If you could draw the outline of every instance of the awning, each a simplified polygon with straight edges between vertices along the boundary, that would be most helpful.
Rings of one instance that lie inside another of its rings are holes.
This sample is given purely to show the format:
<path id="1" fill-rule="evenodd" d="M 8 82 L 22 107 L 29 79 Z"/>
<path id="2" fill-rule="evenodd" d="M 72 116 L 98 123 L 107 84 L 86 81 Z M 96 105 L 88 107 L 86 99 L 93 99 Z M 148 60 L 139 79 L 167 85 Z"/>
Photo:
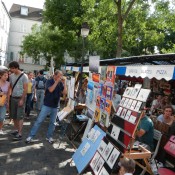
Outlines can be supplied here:
<path id="1" fill-rule="evenodd" d="M 155 78 L 159 80 L 162 79 L 164 79 L 168 81 L 171 80 L 175 80 L 175 65 L 150 65 L 146 66 L 117 66 L 116 69 L 116 75 L 123 75 L 133 77 L 141 77 L 143 78 L 148 77 L 150 79 Z"/>

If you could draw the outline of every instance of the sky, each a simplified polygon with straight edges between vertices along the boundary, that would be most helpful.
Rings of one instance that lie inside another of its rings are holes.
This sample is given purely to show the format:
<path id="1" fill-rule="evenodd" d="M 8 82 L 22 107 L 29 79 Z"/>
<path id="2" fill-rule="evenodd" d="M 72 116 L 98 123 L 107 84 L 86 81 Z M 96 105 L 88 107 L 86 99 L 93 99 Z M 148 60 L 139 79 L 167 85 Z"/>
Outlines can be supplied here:
<path id="1" fill-rule="evenodd" d="M 17 4 L 24 5 L 32 7 L 41 8 L 42 10 L 45 0 L 2 0 L 4 3 L 8 11 L 9 11 L 13 3 Z"/>

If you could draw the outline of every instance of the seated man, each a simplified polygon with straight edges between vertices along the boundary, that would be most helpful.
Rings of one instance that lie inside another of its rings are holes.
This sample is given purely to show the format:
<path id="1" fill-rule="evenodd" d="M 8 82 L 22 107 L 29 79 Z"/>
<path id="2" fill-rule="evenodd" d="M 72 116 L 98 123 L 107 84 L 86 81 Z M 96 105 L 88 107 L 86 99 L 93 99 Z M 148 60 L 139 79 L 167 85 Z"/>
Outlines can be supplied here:
<path id="1" fill-rule="evenodd" d="M 119 175 L 133 175 L 133 174 L 135 170 L 135 161 L 132 159 L 124 158 L 120 160 L 119 165 L 120 166 Z"/>
<path id="2" fill-rule="evenodd" d="M 164 107 L 163 114 L 159 115 L 157 119 L 159 121 L 163 123 L 165 123 L 169 125 L 172 125 L 174 119 L 172 115 L 173 113 L 173 109 L 171 105 L 168 105 Z"/>
<path id="3" fill-rule="evenodd" d="M 153 151 L 154 149 L 153 141 L 154 131 L 153 123 L 152 121 L 148 116 L 144 115 L 143 115 L 138 126 L 138 129 L 136 133 L 136 139 L 141 142 L 149 146 L 150 150 Z"/>

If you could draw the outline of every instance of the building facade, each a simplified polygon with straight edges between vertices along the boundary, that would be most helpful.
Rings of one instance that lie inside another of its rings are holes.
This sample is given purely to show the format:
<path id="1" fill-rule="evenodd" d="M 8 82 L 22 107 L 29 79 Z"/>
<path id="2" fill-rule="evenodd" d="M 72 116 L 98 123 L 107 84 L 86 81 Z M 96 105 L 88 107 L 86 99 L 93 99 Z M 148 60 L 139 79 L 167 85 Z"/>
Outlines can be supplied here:
<path id="1" fill-rule="evenodd" d="M 7 58 L 8 63 L 12 61 L 18 61 L 20 65 L 20 68 L 24 70 L 25 71 L 33 71 L 43 69 L 46 64 L 46 61 L 42 58 L 37 62 L 32 58 L 21 54 L 22 48 L 21 48 L 24 37 L 30 33 L 31 33 L 33 24 L 37 24 L 39 27 L 42 23 L 42 9 L 35 8 L 26 6 L 22 6 L 17 4 L 13 4 L 9 12 L 11 17 L 10 30 L 9 38 L 8 51 L 8 60 Z"/>
<path id="2" fill-rule="evenodd" d="M 10 26 L 10 21 L 11 19 L 9 14 L 4 3 L 0 0 L 0 65 L 4 65 L 6 64 L 7 56 L 8 39 Z"/>

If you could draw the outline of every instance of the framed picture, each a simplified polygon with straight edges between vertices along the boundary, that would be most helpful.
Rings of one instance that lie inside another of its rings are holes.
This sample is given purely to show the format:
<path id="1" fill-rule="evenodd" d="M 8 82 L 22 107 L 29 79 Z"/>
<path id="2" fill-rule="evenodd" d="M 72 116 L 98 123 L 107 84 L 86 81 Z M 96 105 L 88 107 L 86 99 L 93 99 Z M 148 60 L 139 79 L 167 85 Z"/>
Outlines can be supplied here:
<path id="1" fill-rule="evenodd" d="M 138 101 L 134 109 L 134 111 L 138 112 L 139 111 L 142 104 L 142 102 L 140 101 Z"/>
<path id="2" fill-rule="evenodd" d="M 126 99 L 126 98 L 123 97 L 122 100 L 121 100 L 119 105 L 122 106 L 123 106 Z"/>
<path id="3" fill-rule="evenodd" d="M 112 170 L 113 168 L 113 167 L 120 155 L 120 151 L 119 151 L 115 148 L 114 148 L 109 158 L 108 157 L 107 163 Z"/>
<path id="4" fill-rule="evenodd" d="M 124 103 L 123 106 L 124 107 L 126 107 L 130 99 L 128 98 L 126 98 Z"/>
<path id="5" fill-rule="evenodd" d="M 120 128 L 114 125 L 113 124 L 112 130 L 110 134 L 111 136 L 114 140 L 118 140 L 118 137 L 120 133 Z"/>
<path id="6" fill-rule="evenodd" d="M 133 99 L 129 99 L 128 103 L 127 104 L 126 108 L 130 109 L 131 105 L 133 101 Z"/>
<path id="7" fill-rule="evenodd" d="M 128 110 L 125 116 L 125 120 L 127 120 L 128 121 L 130 116 L 132 112 L 131 110 Z"/>
<path id="8" fill-rule="evenodd" d="M 113 146 L 110 142 L 109 142 L 104 151 L 103 155 L 102 155 L 105 160 L 107 160 L 110 154 L 114 147 Z"/>
<path id="9" fill-rule="evenodd" d="M 137 97 L 137 100 L 144 102 L 146 102 L 151 90 L 149 89 L 141 89 Z"/>
<path id="10" fill-rule="evenodd" d="M 130 108 L 131 110 L 135 110 L 134 109 L 137 103 L 137 100 L 133 100 L 133 101 Z"/>
<path id="11" fill-rule="evenodd" d="M 96 166 L 99 159 L 100 158 L 100 154 L 97 152 L 96 152 L 90 163 L 90 166 L 94 172 L 95 166 Z"/>
<path id="12" fill-rule="evenodd" d="M 95 175 L 98 175 L 100 171 L 103 166 L 105 161 L 104 160 L 102 157 L 100 157 L 94 169 L 94 171 Z"/>
<path id="13" fill-rule="evenodd" d="M 120 116 L 123 109 L 122 107 L 119 107 L 116 114 L 118 116 Z"/>
<path id="14" fill-rule="evenodd" d="M 98 150 L 101 155 L 103 154 L 105 149 L 107 145 L 108 144 L 103 141 L 105 140 L 101 140 L 101 142 L 97 150 Z"/>
<path id="15" fill-rule="evenodd" d="M 103 166 L 99 174 L 100 175 L 109 175 L 109 174 L 105 168 L 104 166 Z"/>
<path id="16" fill-rule="evenodd" d="M 137 118 L 136 117 L 136 116 L 131 115 L 128 121 L 133 124 L 135 124 Z"/>
<path id="17" fill-rule="evenodd" d="M 127 109 L 125 107 L 122 111 L 121 115 L 120 116 L 121 118 L 125 118 L 126 112 L 127 114 Z"/>

